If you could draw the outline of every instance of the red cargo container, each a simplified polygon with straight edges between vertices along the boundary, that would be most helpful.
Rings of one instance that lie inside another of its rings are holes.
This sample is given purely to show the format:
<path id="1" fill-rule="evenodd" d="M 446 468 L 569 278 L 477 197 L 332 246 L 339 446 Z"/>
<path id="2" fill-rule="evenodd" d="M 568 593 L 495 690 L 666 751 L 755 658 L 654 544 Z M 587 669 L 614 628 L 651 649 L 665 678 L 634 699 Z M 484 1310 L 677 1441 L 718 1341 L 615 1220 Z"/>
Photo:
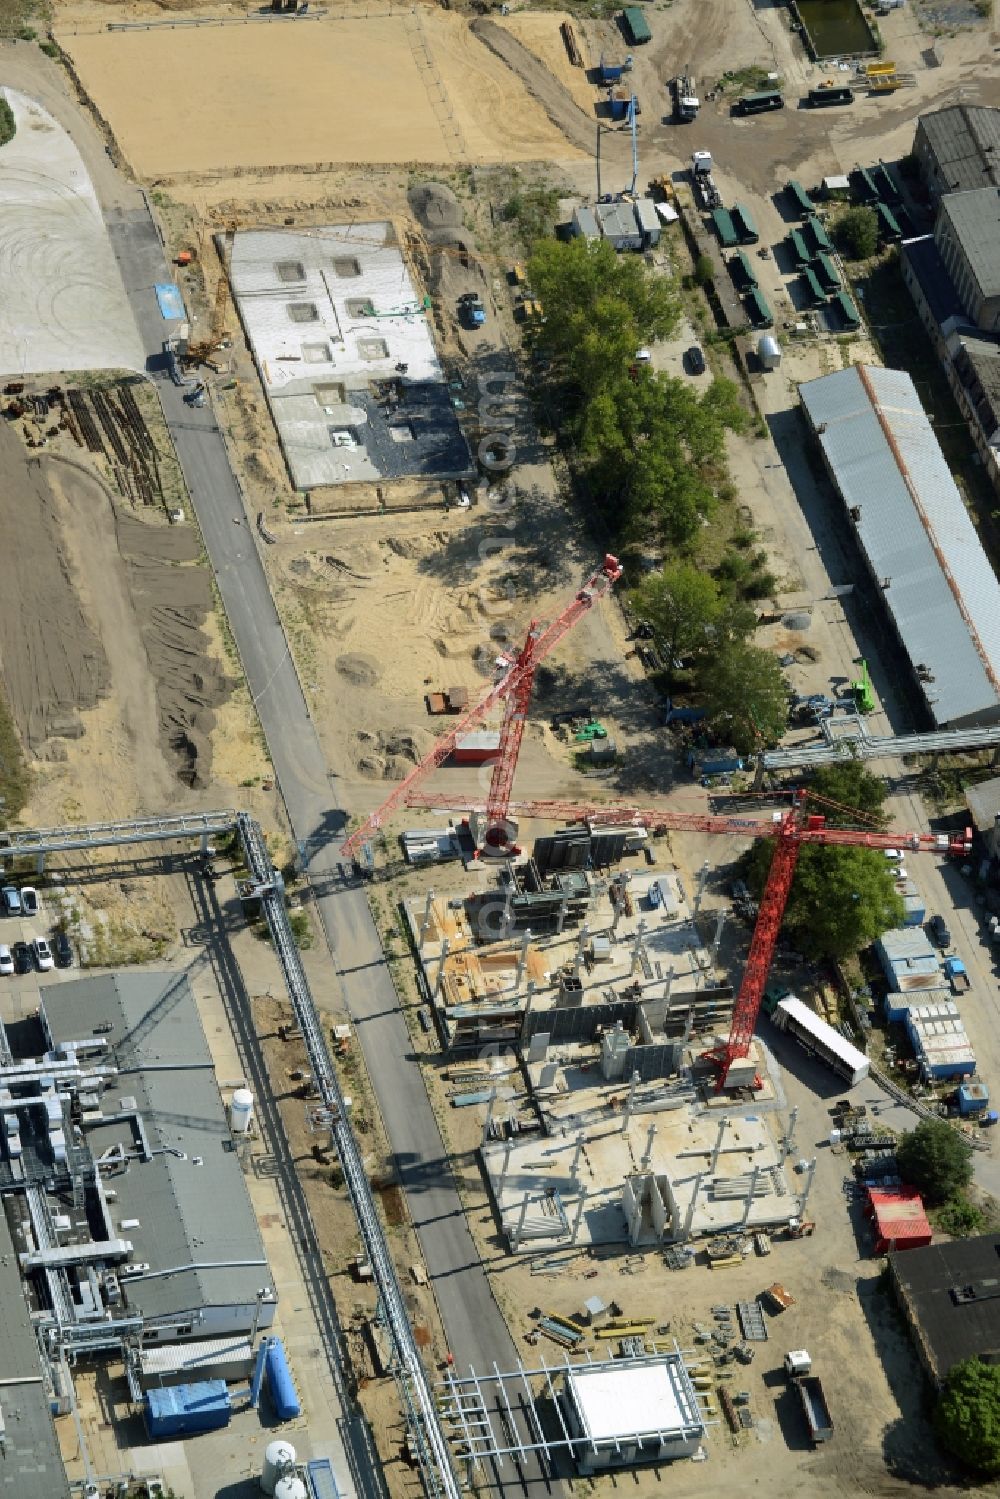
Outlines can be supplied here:
<path id="1" fill-rule="evenodd" d="M 454 764 L 482 764 L 496 758 L 499 748 L 500 730 L 480 730 L 467 734 L 457 742 L 453 755 Z"/>

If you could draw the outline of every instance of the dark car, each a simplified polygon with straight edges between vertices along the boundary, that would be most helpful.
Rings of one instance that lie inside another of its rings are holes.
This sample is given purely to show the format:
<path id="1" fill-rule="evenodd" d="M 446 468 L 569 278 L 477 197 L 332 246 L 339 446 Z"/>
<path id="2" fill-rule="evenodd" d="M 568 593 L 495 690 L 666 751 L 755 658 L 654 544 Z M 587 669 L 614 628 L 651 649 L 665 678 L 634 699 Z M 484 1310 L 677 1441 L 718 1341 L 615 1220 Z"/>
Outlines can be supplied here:
<path id="1" fill-rule="evenodd" d="M 700 347 L 696 345 L 688 348 L 683 358 L 690 374 L 698 375 L 704 373 L 706 366 L 704 354 Z"/>
<path id="2" fill-rule="evenodd" d="M 15 973 L 23 975 L 33 971 L 33 959 L 29 945 L 23 941 L 13 943 L 12 953 L 14 962 Z"/>
<path id="3" fill-rule="evenodd" d="M 62 968 L 71 967 L 73 960 L 73 950 L 67 934 L 60 930 L 54 933 L 52 946 L 57 966 Z"/>
<path id="4" fill-rule="evenodd" d="M 950 945 L 952 940 L 950 930 L 945 920 L 939 913 L 930 918 L 929 929 L 933 940 L 939 947 L 944 948 Z"/>

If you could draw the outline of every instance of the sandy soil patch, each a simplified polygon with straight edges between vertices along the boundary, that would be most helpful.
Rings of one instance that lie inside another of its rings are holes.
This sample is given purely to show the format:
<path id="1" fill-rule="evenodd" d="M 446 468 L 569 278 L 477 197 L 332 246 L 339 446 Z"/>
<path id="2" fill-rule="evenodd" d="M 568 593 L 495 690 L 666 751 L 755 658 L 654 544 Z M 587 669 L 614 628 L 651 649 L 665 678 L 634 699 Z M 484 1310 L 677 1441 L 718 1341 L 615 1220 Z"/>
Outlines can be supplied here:
<path id="1" fill-rule="evenodd" d="M 381 163 L 454 160 L 535 160 L 574 154 L 518 79 L 474 37 L 463 17 L 441 11 L 419 11 L 409 14 L 358 19 L 335 16 L 294 25 L 228 26 L 122 32 L 58 33 L 80 77 L 134 169 L 142 175 L 345 161 Z M 149 95 L 149 76 L 170 77 L 171 88 Z"/>
<path id="2" fill-rule="evenodd" d="M 546 11 L 539 13 L 523 11 L 498 18 L 496 24 L 509 31 L 544 63 L 554 78 L 564 87 L 583 110 L 593 112 L 600 91 L 587 81 L 587 70 L 598 61 L 591 56 L 582 23 L 564 12 Z M 584 61 L 584 67 L 575 67 L 570 61 L 560 31 L 560 24 L 570 20 Z"/>

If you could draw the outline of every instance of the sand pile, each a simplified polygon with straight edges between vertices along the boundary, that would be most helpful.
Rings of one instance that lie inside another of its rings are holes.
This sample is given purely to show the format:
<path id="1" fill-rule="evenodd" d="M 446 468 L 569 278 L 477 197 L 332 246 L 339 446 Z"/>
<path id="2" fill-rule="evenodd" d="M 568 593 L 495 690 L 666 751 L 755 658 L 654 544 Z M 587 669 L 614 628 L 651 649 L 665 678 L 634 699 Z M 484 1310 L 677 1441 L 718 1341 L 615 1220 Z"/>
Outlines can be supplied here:
<path id="1" fill-rule="evenodd" d="M 116 513 L 120 552 L 127 564 L 130 591 L 139 619 L 139 626 L 150 669 L 155 681 L 160 734 L 165 748 L 173 758 L 179 779 L 193 788 L 209 784 L 211 757 L 210 735 L 214 724 L 214 708 L 227 697 L 231 686 L 220 664 L 209 655 L 209 639 L 201 626 L 212 607 L 211 580 L 206 568 L 182 564 L 195 564 L 201 552 L 196 535 L 187 528 L 152 526 L 125 512 Z"/>
<path id="2" fill-rule="evenodd" d="M 404 778 L 429 750 L 435 736 L 424 731 L 381 730 L 377 731 L 359 730 L 355 736 L 355 764 L 359 774 L 374 779 L 398 780 Z"/>
<path id="3" fill-rule="evenodd" d="M 0 597 L 0 663 L 9 704 L 25 746 L 34 757 L 45 757 L 47 741 L 54 738 L 77 738 L 84 732 L 79 713 L 93 707 L 111 688 L 106 652 L 80 607 L 62 540 L 57 507 L 38 458 L 30 458 L 12 428 L 0 421 L 0 529 L 4 538 L 4 574 Z"/>
<path id="4" fill-rule="evenodd" d="M 427 230 L 458 227 L 463 223 L 462 207 L 456 195 L 448 186 L 435 182 L 422 182 L 409 189 L 407 196 L 408 204 L 417 221 Z"/>

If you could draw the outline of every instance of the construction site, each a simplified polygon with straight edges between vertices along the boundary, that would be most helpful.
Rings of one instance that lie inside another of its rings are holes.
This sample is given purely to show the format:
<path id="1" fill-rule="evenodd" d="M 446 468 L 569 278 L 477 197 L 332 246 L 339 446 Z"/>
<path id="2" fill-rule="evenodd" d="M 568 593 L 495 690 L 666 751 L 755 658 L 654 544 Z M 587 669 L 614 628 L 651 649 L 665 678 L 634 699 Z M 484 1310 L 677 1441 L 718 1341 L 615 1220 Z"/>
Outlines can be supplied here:
<path id="1" fill-rule="evenodd" d="M 975 17 L 930 43 L 923 0 L 878 22 L 891 63 L 815 62 L 781 11 L 679 6 L 616 16 L 264 4 L 72 0 L 45 41 L 0 44 L 0 73 L 18 132 L 0 151 L 0 253 L 15 299 L 1 333 L 10 564 L 0 635 L 5 693 L 31 778 L 3 876 L 44 902 L 38 921 L 4 903 L 6 932 L 36 966 L 0 980 L 1 1321 L 15 1388 L 0 1393 L 0 1475 L 31 1499 L 78 1494 L 374 1499 L 546 1486 L 679 1483 L 693 1496 L 736 1484 L 820 1495 L 961 1490 L 961 1477 L 933 1443 L 913 1354 L 880 1275 L 897 1217 L 931 1235 L 918 1198 L 901 1205 L 889 1176 L 897 1137 L 944 1105 L 868 1040 L 836 980 L 790 948 L 781 926 L 803 848 L 867 848 L 891 859 L 908 919 L 945 911 L 975 981 L 974 1004 L 938 1000 L 923 1029 L 963 1024 L 962 1067 L 996 1059 L 995 988 L 964 871 L 976 861 L 962 816 L 936 822 L 903 773 L 910 710 L 896 656 L 871 619 L 847 524 L 821 488 L 842 386 L 808 440 L 798 408 L 821 378 L 879 362 L 866 307 L 849 335 L 798 307 L 785 256 L 788 175 L 808 185 L 911 150 L 914 111 L 994 90 Z M 634 357 L 702 395 L 725 373 L 750 419 L 725 437 L 726 503 L 773 577 L 752 638 L 778 658 L 794 701 L 816 707 L 755 767 L 724 770 L 678 726 L 625 592 L 667 549 L 613 556 L 572 494 L 559 434 L 541 420 L 531 332 L 545 317 L 523 266 L 554 223 L 638 256 L 679 295 L 677 329 Z M 730 272 L 700 218 L 691 146 L 761 255 L 741 258 L 774 325 L 779 362 L 764 371 L 733 360 L 688 272 L 705 245 L 720 283 Z M 798 795 L 799 770 L 857 752 L 895 776 L 880 828 Z M 775 853 L 758 901 L 733 861 L 763 839 Z M 972 1118 L 976 1188 L 988 1204 L 996 1148 Z M 815 705 L 840 683 L 863 704 L 829 722 Z M 42 969 L 43 932 L 69 942 L 70 967 Z M 747 106 L 780 88 L 809 102 L 804 110 Z M 851 108 L 812 112 L 830 78 Z M 886 933 L 886 962 L 909 952 L 904 933 Z M 923 944 L 928 989 L 949 978 Z"/>

